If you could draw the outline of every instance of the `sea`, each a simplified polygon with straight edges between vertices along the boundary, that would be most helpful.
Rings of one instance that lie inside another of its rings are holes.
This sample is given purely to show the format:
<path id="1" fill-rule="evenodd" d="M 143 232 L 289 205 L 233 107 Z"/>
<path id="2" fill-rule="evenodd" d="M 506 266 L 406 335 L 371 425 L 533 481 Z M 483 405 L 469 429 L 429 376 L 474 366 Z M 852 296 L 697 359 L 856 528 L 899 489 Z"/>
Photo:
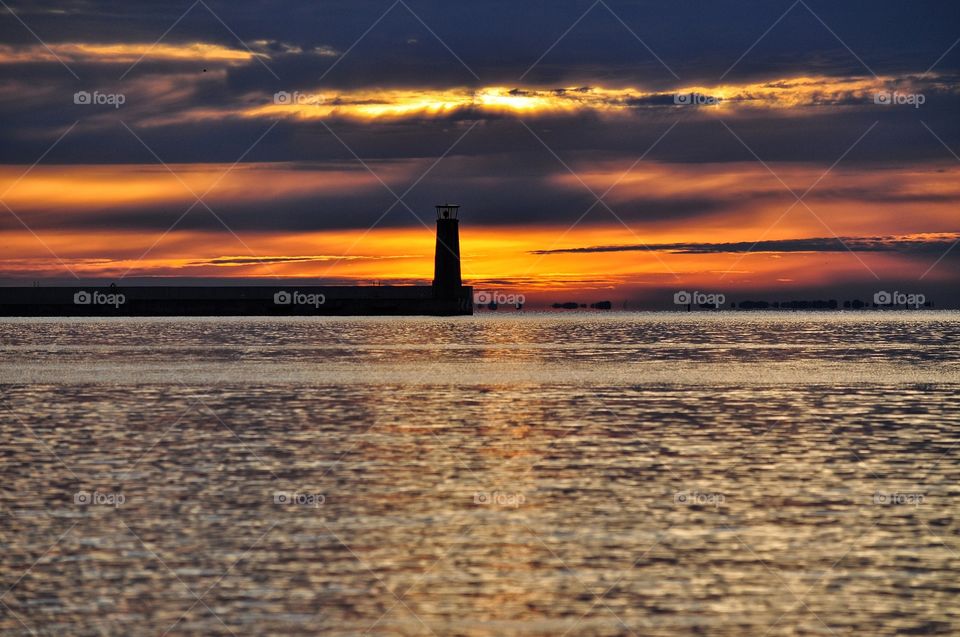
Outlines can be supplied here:
<path id="1" fill-rule="evenodd" d="M 130 635 L 741 636 L 960 635 L 960 313 L 948 311 L 867 312 L 497 313 L 451 318 L 3 319 L 0 323 L 0 635 Z"/>

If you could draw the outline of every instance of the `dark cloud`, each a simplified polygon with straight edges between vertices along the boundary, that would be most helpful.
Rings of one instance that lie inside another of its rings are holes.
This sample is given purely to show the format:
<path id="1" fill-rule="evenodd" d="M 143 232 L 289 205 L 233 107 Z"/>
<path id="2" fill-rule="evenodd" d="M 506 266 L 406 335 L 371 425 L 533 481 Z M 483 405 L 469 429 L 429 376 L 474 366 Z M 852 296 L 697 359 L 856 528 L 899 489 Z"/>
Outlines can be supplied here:
<path id="1" fill-rule="evenodd" d="M 960 148 L 960 121 L 954 115 L 960 108 L 960 99 L 953 97 L 919 108 L 865 107 L 851 110 L 823 108 L 802 116 L 764 111 L 745 113 L 706 112 L 707 108 L 682 110 L 669 108 L 604 117 L 588 112 L 559 116 L 522 116 L 523 121 L 557 154 L 569 163 L 597 154 L 631 161 L 645 152 L 674 122 L 678 125 L 646 155 L 651 160 L 690 163 L 753 161 L 758 157 L 767 162 L 818 162 L 827 167 L 844 154 L 844 164 L 937 160 L 951 156 L 945 147 Z M 163 119 L 177 115 L 177 108 L 157 103 L 162 98 L 129 92 L 121 109 L 73 105 L 73 89 L 0 103 L 0 162 L 30 164 L 43 154 L 70 125 L 79 124 L 48 156 L 47 163 L 140 163 L 157 161 L 125 128 L 126 123 L 167 163 L 218 162 L 231 163 L 246 152 L 274 121 L 268 118 L 216 117 L 208 120 L 163 124 Z M 248 162 L 333 160 L 351 158 L 354 152 L 364 160 L 438 157 L 474 122 L 481 123 L 455 152 L 479 156 L 516 154 L 506 159 L 519 171 L 530 158 L 522 154 L 533 148 L 546 159 L 550 153 L 515 116 L 493 115 L 463 110 L 445 117 L 367 123 L 332 117 L 327 122 L 282 120 L 243 159 Z M 195 108 L 217 107 L 222 98 L 212 88 L 198 90 Z M 872 126 L 871 132 L 851 151 L 852 144 Z"/>
<path id="2" fill-rule="evenodd" d="M 928 239 L 920 238 L 870 237 L 815 238 L 735 242 L 725 243 L 674 243 L 643 245 L 597 246 L 533 251 L 533 254 L 591 253 L 653 251 L 683 254 L 751 253 L 772 252 L 890 252 L 924 254 L 941 254 L 947 251 L 960 239 L 960 235 Z"/>
<path id="3" fill-rule="evenodd" d="M 538 0 L 520 3 L 504 0 L 452 4 L 441 0 L 407 0 L 407 6 L 376 0 L 293 1 L 281 3 L 264 0 L 210 0 L 192 7 L 190 2 L 159 0 L 24 0 L 8 4 L 48 43 L 78 40 L 154 42 L 179 20 L 163 40 L 172 42 L 211 41 L 234 46 L 238 40 L 283 42 L 308 50 L 321 46 L 344 52 L 364 37 L 326 78 L 335 85 L 355 86 L 359 81 L 378 86 L 397 81 L 470 83 L 476 81 L 446 46 L 486 82 L 515 82 L 542 56 L 527 78 L 539 84 L 588 84 L 600 78 L 611 82 L 673 83 L 675 73 L 686 82 L 717 78 L 735 63 L 731 78 L 774 77 L 812 69 L 830 74 L 862 73 L 864 69 L 857 56 L 877 73 L 925 70 L 956 40 L 960 8 L 950 0 L 910 3 L 893 0 L 836 2 L 817 0 L 796 4 L 764 38 L 760 38 L 793 3 L 762 0 L 726 0 L 708 3 L 608 1 L 593 7 L 573 29 L 569 29 L 593 3 Z M 33 36 L 9 14 L 0 17 L 0 42 L 34 43 Z M 946 57 L 938 69 L 960 68 L 960 56 Z M 312 72 L 318 77 L 329 65 L 315 60 Z"/>
<path id="4" fill-rule="evenodd" d="M 595 151 L 562 153 L 566 166 L 588 177 L 591 191 L 520 125 L 510 153 L 497 153 L 481 127 L 463 137 L 456 151 L 437 163 L 437 159 L 464 131 L 448 131 L 418 158 L 367 158 L 362 165 L 325 130 L 300 143 L 313 142 L 316 154 L 329 153 L 337 159 L 321 161 L 270 163 L 238 168 L 203 197 L 216 216 L 199 203 L 181 219 L 195 199 L 164 167 L 131 170 L 131 179 L 152 175 L 167 182 L 179 200 L 128 202 L 110 207 L 79 203 L 66 209 L 40 201 L 12 205 L 36 231 L 99 230 L 137 230 L 160 233 L 176 222 L 178 231 L 222 231 L 224 222 L 237 232 L 301 232 L 370 227 L 432 227 L 432 205 L 441 199 L 462 201 L 470 226 L 570 226 L 579 220 L 585 225 L 626 223 L 635 230 L 689 227 L 690 222 L 738 219 L 756 209 L 783 211 L 796 201 L 787 189 L 752 159 L 749 171 L 741 168 L 744 183 L 709 189 L 697 188 L 698 181 L 724 174 L 723 167 L 641 163 L 634 169 L 637 175 L 648 173 L 663 181 L 661 190 L 654 191 L 624 183 L 615 186 L 600 204 L 596 198 L 616 181 L 635 156 Z M 901 173 L 899 165 L 877 165 L 883 179 L 871 179 L 875 172 L 839 167 L 804 198 L 817 211 L 821 203 L 852 202 L 851 213 L 866 206 L 916 204 L 917 209 L 957 201 L 956 189 L 925 190 L 916 183 L 935 183 L 937 168 L 948 163 L 915 166 L 924 173 L 922 182 Z M 777 166 L 798 195 L 818 177 L 819 169 L 806 167 L 802 180 Z M 125 129 L 115 142 L 149 164 L 152 157 Z M 379 142 L 339 131 L 351 145 L 366 153 Z M 173 150 L 151 132 L 141 132 L 148 144 L 159 149 L 160 157 Z M 0 215 L 0 229 L 18 231 L 22 228 L 12 215 Z M 169 169 L 186 177 L 197 168 L 172 163 Z M 242 145 L 266 129 L 247 131 Z M 403 155 L 403 135 L 394 141 L 398 155 Z M 339 179 L 349 180 L 350 188 L 335 188 Z M 274 173 L 286 175 L 281 182 L 273 178 Z M 600 170 L 600 176 L 590 177 L 589 172 Z"/>
<path id="5" fill-rule="evenodd" d="M 313 263 L 352 261 L 378 261 L 411 258 L 413 256 L 381 256 L 345 255 L 311 255 L 307 256 L 281 256 L 245 257 L 241 256 L 221 257 L 207 260 L 191 262 L 188 266 L 193 267 L 212 265 L 217 266 L 242 266 L 264 264 Z"/>

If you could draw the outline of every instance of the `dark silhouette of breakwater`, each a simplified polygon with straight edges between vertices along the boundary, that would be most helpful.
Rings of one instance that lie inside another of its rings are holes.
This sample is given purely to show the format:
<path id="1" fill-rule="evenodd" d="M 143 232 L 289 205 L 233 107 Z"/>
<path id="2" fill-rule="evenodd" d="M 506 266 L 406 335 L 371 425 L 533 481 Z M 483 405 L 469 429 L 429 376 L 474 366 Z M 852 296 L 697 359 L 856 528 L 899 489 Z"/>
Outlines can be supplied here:
<path id="1" fill-rule="evenodd" d="M 451 296 L 437 299 L 432 286 L 257 286 L 216 286 L 58 287 L 0 288 L 0 316 L 97 317 L 174 316 L 277 316 L 422 315 L 448 316 L 472 313 L 472 287 L 463 287 Z"/>
<path id="2" fill-rule="evenodd" d="M 282 281 L 255 280 L 246 286 L 193 286 L 187 285 L 129 286 L 108 285 L 65 287 L 0 287 L 0 316 L 101 317 L 162 316 L 237 316 L 422 315 L 445 316 L 473 314 L 473 287 L 462 285 L 460 265 L 458 205 L 446 204 L 437 207 L 437 231 L 434 278 L 431 286 L 319 286 L 283 285 Z"/>

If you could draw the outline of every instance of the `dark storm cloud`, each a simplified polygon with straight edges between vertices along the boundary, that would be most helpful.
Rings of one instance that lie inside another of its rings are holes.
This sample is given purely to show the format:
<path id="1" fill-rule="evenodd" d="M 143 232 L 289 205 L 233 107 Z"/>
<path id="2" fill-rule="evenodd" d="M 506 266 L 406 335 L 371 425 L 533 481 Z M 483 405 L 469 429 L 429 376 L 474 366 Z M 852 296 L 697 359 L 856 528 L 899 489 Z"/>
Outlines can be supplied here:
<path id="1" fill-rule="evenodd" d="M 165 43 L 207 42 L 236 47 L 260 41 L 283 43 L 267 51 L 278 55 L 268 63 L 280 80 L 256 63 L 237 70 L 231 80 L 237 88 L 273 88 L 273 83 L 304 84 L 323 79 L 327 87 L 419 85 L 436 86 L 518 83 L 524 74 L 528 82 L 544 86 L 592 84 L 643 85 L 666 90 L 683 83 L 718 80 L 726 71 L 729 82 L 814 72 L 832 75 L 883 73 L 920 72 L 932 66 L 956 39 L 960 6 L 948 0 L 924 3 L 809 0 L 803 3 L 744 0 L 697 3 L 696 8 L 681 2 L 638 3 L 614 0 L 592 6 L 593 2 L 544 0 L 520 3 L 504 0 L 454 4 L 438 0 L 409 0 L 405 5 L 384 1 L 345 0 L 322 2 L 215 1 L 200 3 L 147 0 L 33 0 L 10 3 L 14 11 L 46 42 L 154 42 L 163 35 Z M 0 15 L 0 42 L 23 45 L 37 44 L 35 38 L 12 15 Z M 349 54 L 336 58 L 280 55 L 287 45 L 307 51 L 324 48 Z M 937 64 L 940 72 L 960 69 L 960 57 L 955 50 Z M 762 36 L 782 16 L 779 24 Z"/>
<path id="2" fill-rule="evenodd" d="M 570 226 L 576 223 L 618 225 L 623 221 L 638 231 L 645 228 L 690 227 L 695 222 L 722 218 L 737 219 L 757 208 L 774 210 L 778 214 L 794 204 L 794 197 L 759 165 L 745 173 L 744 182 L 723 188 L 695 189 L 697 181 L 716 179 L 716 167 L 676 169 L 669 164 L 641 165 L 636 171 L 662 181 L 662 190 L 655 192 L 626 183 L 616 186 L 600 203 L 595 199 L 622 175 L 617 169 L 590 178 L 592 192 L 530 138 L 524 151 L 498 155 L 449 156 L 435 165 L 433 159 L 372 161 L 366 165 L 377 177 L 345 153 L 336 161 L 260 165 L 243 176 L 235 174 L 203 197 L 214 213 L 198 202 L 186 216 L 181 216 L 195 202 L 189 192 L 160 166 L 145 174 L 167 183 L 179 201 L 125 202 L 108 207 L 85 204 L 64 209 L 62 205 L 26 202 L 12 206 L 37 232 L 136 230 L 151 233 L 166 231 L 174 222 L 180 231 L 222 231 L 224 223 L 237 232 L 304 232 L 371 227 L 432 227 L 433 203 L 443 199 L 464 201 L 471 226 Z M 821 202 L 851 201 L 855 211 L 867 204 L 916 204 L 918 208 L 956 201 L 956 193 L 924 191 L 888 168 L 889 179 L 871 180 L 872 171 L 851 172 L 849 185 L 824 184 L 810 192 L 804 200 L 818 210 Z M 11 215 L 0 215 L 0 230 L 21 231 L 18 220 Z M 937 168 L 928 166 L 921 184 L 934 183 Z M 187 179 L 191 168 L 171 165 Z M 129 174 L 134 184 L 145 176 L 140 171 Z M 339 180 L 352 184 L 349 188 L 332 188 Z M 847 179 L 838 168 L 835 178 L 842 184 Z M 127 144 L 139 144 L 129 133 Z M 297 185 L 286 191 L 279 183 Z M 461 143 L 469 148 L 469 135 Z M 586 159 L 587 166 L 600 157 Z"/>
<path id="3" fill-rule="evenodd" d="M 934 238 L 861 237 L 821 238 L 773 240 L 752 242 L 710 243 L 674 243 L 642 245 L 596 246 L 573 248 L 532 251 L 533 254 L 592 253 L 658 251 L 682 254 L 750 253 L 772 252 L 788 253 L 793 252 L 890 252 L 920 254 L 943 254 L 955 244 L 960 235 Z"/>
<path id="4" fill-rule="evenodd" d="M 910 3 L 853 1 L 842 4 L 816 0 L 794 6 L 768 35 L 757 41 L 793 3 L 756 0 L 698 3 L 695 11 L 682 2 L 638 3 L 613 0 L 593 8 L 564 38 L 560 37 L 591 6 L 592 2 L 524 2 L 492 1 L 452 5 L 446 2 L 409 0 L 416 17 L 402 5 L 395 5 L 326 79 L 335 85 L 354 86 L 365 78 L 377 85 L 399 82 L 473 83 L 474 78 L 434 36 L 434 32 L 485 82 L 515 82 L 543 55 L 527 76 L 536 83 L 569 85 L 605 81 L 617 83 L 659 83 L 671 87 L 678 77 L 685 82 L 719 77 L 751 47 L 730 74 L 741 79 L 814 71 L 843 75 L 865 72 L 858 56 L 877 73 L 927 69 L 954 42 L 959 18 L 955 2 L 924 3 L 922 7 Z M 392 4 L 390 2 L 286 3 L 279 12 L 275 3 L 209 3 L 246 40 L 264 37 L 306 44 L 325 44 L 344 51 Z M 941 69 L 957 68 L 958 57 L 943 60 Z M 171 6 L 167 18 L 171 22 L 183 9 Z M 205 32 L 185 25 L 186 32 L 197 37 Z"/>
<path id="5" fill-rule="evenodd" d="M 701 81 L 715 84 L 727 69 L 726 83 L 772 80 L 792 75 L 869 76 L 869 72 L 803 4 L 797 4 L 764 39 L 758 39 L 793 3 L 753 0 L 689 4 L 608 2 L 615 15 L 598 3 L 562 40 L 556 42 L 592 2 L 482 2 L 456 5 L 432 0 L 409 0 L 408 6 L 383 2 L 219 2 L 36 0 L 10 6 L 46 42 L 153 43 L 180 18 L 161 44 L 209 43 L 244 53 L 248 47 L 270 57 L 242 62 L 145 59 L 130 70 L 130 62 L 68 61 L 79 81 L 57 62 L 0 64 L 0 162 L 30 165 L 75 121 L 79 124 L 43 159 L 46 164 L 156 163 L 152 151 L 166 163 L 233 162 L 245 152 L 247 162 L 308 162 L 355 161 L 354 152 L 366 161 L 439 157 L 470 123 L 480 122 L 450 157 L 473 157 L 477 162 L 450 163 L 475 173 L 444 172 L 446 189 L 488 202 L 496 222 L 514 216 L 534 222 L 592 204 L 590 193 L 546 182 L 547 176 L 564 170 L 551 151 L 573 167 L 596 161 L 633 162 L 674 122 L 680 122 L 647 156 L 650 160 L 684 163 L 743 161 L 810 161 L 829 166 L 876 122 L 876 126 L 844 159 L 844 164 L 940 160 L 951 157 L 943 145 L 960 149 L 960 100 L 954 92 L 960 61 L 960 45 L 938 61 L 941 87 L 929 86 L 923 108 L 874 106 L 861 96 L 825 94 L 797 112 L 676 107 L 670 90 Z M 619 100 L 629 109 L 612 117 L 591 111 L 521 116 L 549 150 L 512 114 L 485 112 L 470 106 L 428 117 L 418 114 L 390 121 L 360 122 L 333 115 L 326 122 L 349 147 L 345 148 L 320 121 L 282 120 L 251 150 L 273 119 L 239 117 L 230 110 L 267 104 L 277 90 L 463 87 L 499 84 L 526 92 L 564 87 L 641 86 L 653 94 Z M 877 73 L 919 74 L 931 67 L 957 38 L 960 17 L 958 3 L 847 2 L 842 5 L 812 0 L 806 4 Z M 642 209 L 669 217 L 712 213 L 727 204 L 691 198 L 665 202 L 650 198 L 621 213 L 626 217 Z M 15 47 L 43 47 L 10 13 L 0 13 L 0 41 Z M 78 89 L 125 93 L 126 103 L 119 109 L 76 106 L 72 97 Z M 311 204 L 305 201 L 278 201 L 277 219 L 299 229 Z M 348 201 L 324 201 L 330 209 L 380 208 L 380 198 L 363 193 Z M 170 211 L 144 210 L 146 226 Z M 500 176 L 494 189 L 477 176 Z M 150 151 L 129 133 L 124 123 L 142 137 Z M 225 113 L 191 120 L 194 112 Z M 235 212 L 241 218 L 255 215 L 241 206 Z M 111 214 L 89 221 L 106 224 Z"/>
<path id="6" fill-rule="evenodd" d="M 0 162 L 32 164 L 73 121 L 81 123 L 50 155 L 47 161 L 69 163 L 152 162 L 119 121 L 139 131 L 164 162 L 233 162 L 270 123 L 227 115 L 199 122 L 177 121 L 176 116 L 191 110 L 227 109 L 267 102 L 277 90 L 341 90 L 410 87 L 535 86 L 544 90 L 580 86 L 643 86 L 655 94 L 624 99 L 636 112 L 611 119 L 588 111 L 559 117 L 530 115 L 532 126 L 555 151 L 571 162 L 595 152 L 626 158 L 640 154 L 673 120 L 683 122 L 649 158 L 681 162 L 752 160 L 752 155 L 715 119 L 720 114 L 763 160 L 833 162 L 874 120 L 881 123 L 845 161 L 941 159 L 946 151 L 920 124 L 921 119 L 954 149 L 960 136 L 959 101 L 953 93 L 932 88 L 922 109 L 876 108 L 851 95 L 823 95 L 821 109 L 785 123 L 783 114 L 758 111 L 733 116 L 674 106 L 671 90 L 686 84 L 719 81 L 741 83 L 796 75 L 869 76 L 870 72 L 815 16 L 819 16 L 875 73 L 923 73 L 956 41 L 960 17 L 958 3 L 850 2 L 842 6 L 815 0 L 795 5 L 766 37 L 756 41 L 792 4 L 751 0 L 699 4 L 694 12 L 684 3 L 607 2 L 612 12 L 599 3 L 558 43 L 560 36 L 591 6 L 591 2 L 482 2 L 456 5 L 432 0 L 409 0 L 407 5 L 359 0 L 331 2 L 218 2 L 35 0 L 10 6 L 45 42 L 154 43 L 179 19 L 160 44 L 210 43 L 245 53 L 247 47 L 267 56 L 260 62 L 145 59 L 131 69 L 131 62 L 68 61 L 78 80 L 57 62 L 0 64 Z M 364 159 L 435 156 L 444 150 L 450 129 L 465 121 L 483 120 L 476 142 L 460 151 L 481 155 L 523 151 L 531 139 L 514 117 L 465 107 L 429 119 L 415 114 L 406 121 L 359 123 L 331 118 L 331 124 Z M 318 122 L 283 122 L 246 157 L 246 161 L 306 161 L 342 158 L 344 150 Z M 77 89 L 124 92 L 127 104 L 115 112 L 75 107 L 71 100 Z M 8 12 L 0 15 L 0 41 L 15 47 L 41 47 L 33 35 Z M 960 62 L 960 46 L 941 58 L 935 69 L 953 87 Z"/>
<path id="7" fill-rule="evenodd" d="M 673 85 L 677 81 L 715 80 L 736 63 L 729 78 L 777 77 L 799 71 L 846 75 L 866 71 L 857 57 L 877 73 L 926 70 L 956 41 L 960 10 L 956 3 L 948 1 L 917 3 L 854 0 L 842 3 L 814 0 L 795 5 L 787 0 L 728 0 L 691 5 L 678 2 L 639 3 L 613 0 L 594 6 L 572 30 L 562 36 L 593 3 L 588 0 L 515 2 L 503 0 L 453 4 L 439 0 L 409 0 L 405 6 L 388 1 L 346 0 L 322 2 L 216 1 L 200 3 L 147 0 L 107 1 L 34 0 L 9 4 L 40 37 L 51 43 L 79 40 L 154 42 L 179 19 L 164 42 L 204 41 L 233 46 L 263 40 L 287 43 L 307 50 L 321 46 L 343 52 L 362 39 L 325 79 L 333 86 L 478 82 L 464 64 L 485 83 L 516 82 L 526 71 L 532 82 L 549 85 L 605 81 Z M 0 19 L 2 42 L 34 44 L 33 36 L 9 14 Z M 302 72 L 318 77 L 328 69 L 333 60 L 314 60 Z M 960 57 L 952 54 L 940 62 L 939 70 L 958 69 Z M 297 80 L 292 68 L 290 78 L 281 69 L 276 70 L 282 81 Z M 760 37 L 782 16 L 780 22 L 764 37 Z"/>

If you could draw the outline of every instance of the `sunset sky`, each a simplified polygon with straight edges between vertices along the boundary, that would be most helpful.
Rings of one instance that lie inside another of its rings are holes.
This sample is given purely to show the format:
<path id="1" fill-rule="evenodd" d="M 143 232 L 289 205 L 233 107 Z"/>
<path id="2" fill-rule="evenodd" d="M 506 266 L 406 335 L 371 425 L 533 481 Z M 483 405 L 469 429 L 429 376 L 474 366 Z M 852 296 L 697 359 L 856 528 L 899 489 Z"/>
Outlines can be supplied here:
<path id="1" fill-rule="evenodd" d="M 619 2 L 612 0 L 453 3 L 422 0 L 285 2 L 5 0 L 0 15 L 0 278 L 4 284 L 95 279 L 134 282 L 181 276 L 192 280 L 307 277 L 321 283 L 424 283 L 432 277 L 434 203 L 460 202 L 464 279 L 480 288 L 517 289 L 544 300 L 667 302 L 674 290 L 722 291 L 732 298 L 864 298 L 881 289 L 923 293 L 942 308 L 960 303 L 960 3 L 857 1 Z"/>

